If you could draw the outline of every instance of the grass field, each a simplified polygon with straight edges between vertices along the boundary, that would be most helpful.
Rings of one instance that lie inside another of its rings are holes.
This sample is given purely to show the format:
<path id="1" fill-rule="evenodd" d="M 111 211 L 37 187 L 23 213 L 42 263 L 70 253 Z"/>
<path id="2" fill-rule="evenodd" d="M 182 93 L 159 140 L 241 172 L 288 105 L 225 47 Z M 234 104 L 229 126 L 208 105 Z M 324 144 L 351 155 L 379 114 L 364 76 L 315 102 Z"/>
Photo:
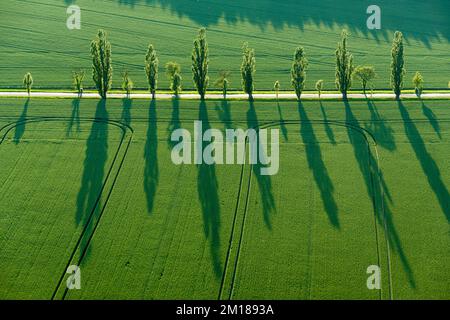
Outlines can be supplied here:
<path id="1" fill-rule="evenodd" d="M 380 299 L 449 299 L 450 285 L 449 265 L 450 171 L 448 166 L 450 130 L 450 101 L 313 101 L 302 102 L 246 101 L 164 101 L 128 100 L 0 99 L 0 158 L 2 162 L 0 173 L 0 298 L 75 299 L 160 299 L 164 298 L 209 299 L 319 299 L 323 298 Z M 194 119 L 202 119 L 204 126 L 218 129 L 266 126 L 280 129 L 280 172 L 274 176 L 261 176 L 255 165 L 175 165 L 169 160 L 172 144 L 169 138 L 174 128 L 192 129 Z M 80 265 L 82 272 L 82 290 L 65 290 L 65 268 L 71 264 Z M 382 269 L 382 289 L 371 291 L 366 288 L 367 266 L 376 264 Z"/>
<path id="2" fill-rule="evenodd" d="M 271 90 L 276 79 L 281 81 L 282 90 L 290 89 L 289 74 L 293 52 L 298 45 L 304 46 L 310 62 L 306 89 L 313 89 L 316 80 L 323 79 L 327 90 L 334 89 L 334 51 L 342 29 L 347 28 L 350 32 L 349 46 L 354 55 L 356 65 L 373 64 L 378 74 L 375 84 L 376 89 L 389 89 L 390 49 L 394 30 L 401 30 L 405 36 L 405 53 L 407 57 L 405 87 L 412 88 L 411 79 L 415 71 L 420 71 L 425 79 L 425 88 L 447 88 L 450 70 L 449 51 L 450 27 L 448 20 L 450 12 L 447 0 L 424 1 L 412 0 L 393 1 L 389 0 L 376 1 L 382 11 L 382 30 L 369 31 L 366 26 L 366 10 L 372 1 L 296 0 L 275 1 L 271 0 L 230 0 L 225 4 L 219 0 L 192 1 L 188 0 L 79 0 L 75 1 L 61 0 L 34 1 L 30 0 L 14 0 L 3 3 L 0 15 L 0 31 L 2 35 L 0 46 L 0 65 L 1 71 L 0 88 L 18 88 L 25 73 L 29 71 L 34 75 L 35 87 L 59 89 L 71 87 L 71 71 L 82 68 L 90 73 L 89 45 L 98 28 L 106 28 L 112 45 L 114 72 L 113 87 L 120 87 L 120 74 L 127 68 L 137 87 L 146 88 L 143 66 L 144 55 L 149 42 L 153 43 L 159 52 L 161 71 L 166 61 L 173 60 L 181 63 L 185 89 L 193 89 L 190 71 L 192 43 L 198 28 L 202 26 L 207 27 L 211 59 L 210 68 L 212 81 L 220 70 L 232 71 L 230 87 L 234 89 L 240 89 L 239 71 L 242 42 L 247 41 L 256 51 L 257 63 L 256 90 Z M 66 25 L 66 8 L 71 3 L 75 3 L 81 7 L 81 30 L 67 30 Z M 168 89 L 168 84 L 162 71 L 160 78 L 160 89 Z M 85 87 L 94 86 L 89 76 Z M 354 87 L 359 88 L 360 84 L 355 82 Z"/>

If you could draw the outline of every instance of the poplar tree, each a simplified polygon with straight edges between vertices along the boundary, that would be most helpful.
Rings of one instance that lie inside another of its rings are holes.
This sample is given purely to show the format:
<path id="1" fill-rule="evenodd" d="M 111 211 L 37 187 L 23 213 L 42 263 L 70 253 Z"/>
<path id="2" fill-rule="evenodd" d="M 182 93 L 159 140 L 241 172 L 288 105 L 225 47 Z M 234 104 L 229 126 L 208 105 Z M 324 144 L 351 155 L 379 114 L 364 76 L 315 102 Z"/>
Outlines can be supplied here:
<path id="1" fill-rule="evenodd" d="M 112 73 L 111 44 L 107 39 L 107 35 L 104 30 L 100 29 L 97 34 L 96 38 L 91 42 L 91 53 L 93 64 L 93 80 L 100 95 L 104 99 L 106 99 L 107 91 L 111 88 L 112 80 Z"/>
<path id="2" fill-rule="evenodd" d="M 402 32 L 396 31 L 394 35 L 394 38 L 391 51 L 392 60 L 391 61 L 391 73 L 390 82 L 396 97 L 398 100 L 400 97 L 403 84 L 403 79 L 405 72 L 404 64 L 405 64 L 404 58 L 404 54 L 403 37 Z"/>
<path id="3" fill-rule="evenodd" d="M 145 58 L 145 71 L 147 76 L 147 80 L 149 87 L 149 89 L 152 95 L 152 99 L 155 99 L 155 95 L 157 87 L 158 71 L 159 60 L 158 60 L 156 51 L 153 46 L 154 45 L 150 44 L 147 51 Z"/>
<path id="4" fill-rule="evenodd" d="M 204 99 L 207 87 L 209 82 L 208 71 L 208 65 L 209 61 L 208 57 L 209 53 L 208 46 L 206 39 L 206 28 L 201 28 L 198 33 L 198 37 L 194 41 L 194 47 L 192 53 L 192 64 L 193 80 L 196 88 L 202 100 Z"/>
<path id="5" fill-rule="evenodd" d="M 255 57 L 255 53 L 254 49 L 250 49 L 246 41 L 243 46 L 243 58 L 241 66 L 242 87 L 244 92 L 248 94 L 249 100 L 253 100 L 254 80 L 255 67 L 256 63 Z"/>
<path id="6" fill-rule="evenodd" d="M 353 58 L 352 54 L 348 51 L 347 46 L 347 40 L 348 34 L 346 30 L 343 30 L 341 36 L 341 41 L 338 46 L 335 52 L 336 56 L 336 62 L 335 83 L 337 88 L 342 94 L 344 100 L 347 99 L 347 92 L 350 88 L 352 84 L 352 74 L 354 69 L 353 62 Z"/>
<path id="7" fill-rule="evenodd" d="M 305 53 L 303 47 L 298 47 L 295 52 L 293 61 L 291 69 L 291 83 L 295 91 L 298 100 L 300 100 L 302 92 L 304 89 L 306 77 L 306 70 L 308 66 L 308 61 L 305 56 Z"/>

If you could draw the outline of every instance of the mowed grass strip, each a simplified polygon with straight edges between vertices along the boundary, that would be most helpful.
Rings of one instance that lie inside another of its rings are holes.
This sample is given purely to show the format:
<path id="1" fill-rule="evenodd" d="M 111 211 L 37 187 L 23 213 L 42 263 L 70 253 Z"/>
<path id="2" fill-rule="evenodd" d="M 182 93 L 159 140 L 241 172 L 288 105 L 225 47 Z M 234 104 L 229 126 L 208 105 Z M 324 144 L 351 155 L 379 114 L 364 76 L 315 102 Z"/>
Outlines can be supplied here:
<path id="1" fill-rule="evenodd" d="M 412 88 L 411 79 L 416 71 L 420 71 L 425 79 L 425 88 L 447 88 L 450 65 L 448 58 L 450 32 L 448 26 L 447 2 L 443 0 L 428 2 L 412 0 L 407 3 L 381 0 L 376 3 L 381 9 L 382 30 L 368 30 L 366 25 L 368 1 L 346 0 L 338 3 L 333 0 L 321 0 L 314 3 L 294 0 L 238 0 L 228 1 L 226 6 L 219 0 L 192 1 L 186 0 L 119 1 L 115 0 L 80 0 L 75 3 L 81 8 L 81 30 L 69 30 L 66 26 L 68 2 L 63 0 L 30 1 L 15 0 L 6 2 L 2 7 L 0 57 L 2 76 L 0 87 L 22 87 L 21 81 L 26 71 L 33 74 L 35 87 L 52 88 L 71 88 L 71 71 L 83 68 L 90 74 L 91 62 L 89 46 L 98 29 L 103 28 L 107 30 L 111 41 L 114 72 L 113 87 L 121 87 L 120 73 L 127 69 L 137 88 L 146 88 L 143 60 L 148 44 L 153 43 L 158 53 L 160 61 L 159 88 L 168 90 L 169 85 L 163 69 L 167 61 L 176 61 L 182 65 L 183 89 L 194 89 L 190 70 L 192 42 L 200 26 L 207 27 L 210 52 L 211 87 L 220 70 L 231 70 L 230 89 L 241 89 L 240 71 L 242 44 L 245 40 L 256 51 L 257 67 L 255 86 L 257 90 L 271 90 L 275 81 L 280 80 L 282 90 L 290 89 L 290 69 L 295 48 L 300 45 L 304 46 L 307 56 L 310 61 L 306 89 L 313 90 L 317 79 L 323 79 L 327 90 L 334 89 L 335 50 L 342 28 L 350 30 L 349 47 L 353 54 L 356 65 L 373 64 L 379 76 L 374 80 L 375 89 L 389 88 L 390 49 L 394 30 L 401 30 L 405 36 L 406 71 L 405 87 Z M 91 77 L 86 77 L 85 88 L 94 86 Z M 360 83 L 355 80 L 353 88 L 360 88 Z"/>
<path id="2" fill-rule="evenodd" d="M 4 299 L 50 299 L 54 291 L 79 238 L 87 223 L 105 179 L 104 173 L 111 164 L 112 156 L 118 147 L 122 133 L 120 129 L 104 124 L 80 121 L 72 132 L 67 131 L 67 121 L 48 121 L 28 122 L 22 119 L 7 135 L 0 147 L 0 152 L 3 163 L 0 173 L 1 188 L 0 193 L 1 210 L 0 223 L 1 230 L 0 269 L 2 270 L 0 296 Z M 87 172 L 87 167 L 93 165 L 95 169 Z M 86 153 L 90 153 L 90 157 L 85 158 Z M 90 182 L 82 184 L 87 178 Z M 89 146 L 96 146 L 89 151 Z"/>

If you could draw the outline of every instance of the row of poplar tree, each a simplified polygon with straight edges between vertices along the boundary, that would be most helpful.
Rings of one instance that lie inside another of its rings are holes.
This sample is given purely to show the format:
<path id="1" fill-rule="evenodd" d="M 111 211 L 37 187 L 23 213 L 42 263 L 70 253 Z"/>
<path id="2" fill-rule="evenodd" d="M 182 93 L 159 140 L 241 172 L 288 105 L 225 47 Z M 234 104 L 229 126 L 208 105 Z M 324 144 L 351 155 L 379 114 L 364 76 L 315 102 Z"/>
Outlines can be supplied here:
<path id="1" fill-rule="evenodd" d="M 343 98 L 347 99 L 347 93 L 351 87 L 354 75 L 360 79 L 365 93 L 368 82 L 375 77 L 375 72 L 372 66 L 366 66 L 354 67 L 353 58 L 347 47 L 348 34 L 344 29 L 335 52 L 336 60 L 335 81 L 336 87 L 342 94 Z M 93 80 L 100 96 L 105 99 L 108 92 L 111 88 L 113 71 L 111 53 L 111 45 L 104 30 L 99 30 L 97 36 L 91 43 L 90 49 L 92 58 Z M 209 84 L 208 70 L 209 66 L 209 52 L 205 28 L 201 28 L 195 40 L 192 55 L 192 73 L 195 88 L 203 101 Z M 395 31 L 391 53 L 392 57 L 390 82 L 397 99 L 400 97 L 405 72 L 404 65 L 404 55 L 403 36 L 401 32 Z M 306 74 L 308 67 L 308 61 L 303 47 L 298 47 L 295 52 L 291 69 L 291 83 L 298 99 L 300 99 L 305 86 Z M 255 53 L 254 49 L 249 48 L 247 43 L 244 43 L 242 64 L 240 69 L 242 82 L 242 88 L 249 98 L 253 99 L 255 69 Z M 145 56 L 145 71 L 149 88 L 153 100 L 157 89 L 159 60 L 154 46 L 150 43 Z M 179 64 L 174 62 L 168 62 L 165 67 L 170 80 L 170 88 L 177 96 L 181 89 L 181 69 Z M 81 97 L 83 90 L 82 84 L 84 77 L 84 71 L 73 72 L 74 85 Z M 220 85 L 223 91 L 224 98 L 226 98 L 228 86 L 228 72 L 223 72 L 216 84 Z M 134 84 L 126 71 L 123 75 L 122 87 L 129 95 Z M 31 75 L 27 74 L 24 79 L 24 85 L 29 89 L 28 82 L 32 81 Z M 316 86 L 320 94 L 323 81 L 319 80 Z M 278 80 L 274 86 L 277 96 L 280 87 Z M 419 73 L 415 75 L 420 77 L 419 82 L 423 81 Z M 417 91 L 419 86 L 415 86 Z"/>

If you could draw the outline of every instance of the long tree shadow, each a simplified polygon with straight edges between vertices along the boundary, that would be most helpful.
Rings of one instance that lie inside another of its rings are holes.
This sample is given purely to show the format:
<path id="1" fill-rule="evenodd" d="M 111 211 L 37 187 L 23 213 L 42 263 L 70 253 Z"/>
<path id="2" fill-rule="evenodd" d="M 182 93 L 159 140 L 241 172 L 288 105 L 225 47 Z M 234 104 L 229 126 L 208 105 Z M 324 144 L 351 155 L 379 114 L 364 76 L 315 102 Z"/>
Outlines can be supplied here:
<path id="1" fill-rule="evenodd" d="M 279 117 L 279 121 L 282 133 L 285 141 L 288 141 L 288 132 L 287 127 L 283 118 L 283 117 L 279 102 L 277 100 L 277 108 Z"/>
<path id="2" fill-rule="evenodd" d="M 209 239 L 211 255 L 213 263 L 213 267 L 216 278 L 220 278 L 223 272 L 221 264 L 219 252 L 220 252 L 220 206 L 218 190 L 218 182 L 217 180 L 215 164 L 206 164 L 203 160 L 202 163 L 197 165 L 198 174 L 197 181 L 197 186 L 199 199 L 202 211 L 204 226 L 204 233 L 206 238 Z M 199 120 L 202 121 L 202 137 L 204 132 L 211 128 L 208 117 L 207 107 L 205 101 L 201 101 L 199 105 Z M 209 142 L 202 141 L 202 149 L 203 151 Z"/>
<path id="3" fill-rule="evenodd" d="M 378 164 L 378 160 L 374 157 L 367 142 L 363 143 L 361 134 L 347 125 L 347 131 L 349 139 L 354 151 L 354 155 L 361 173 L 365 182 L 367 193 L 373 202 L 376 219 L 379 225 L 384 226 L 388 242 L 390 247 L 399 257 L 404 271 L 412 288 L 416 288 L 413 272 L 402 246 L 401 240 L 394 225 L 392 211 L 390 207 L 392 200 L 387 186 L 385 182 L 381 171 Z M 362 128 L 352 111 L 348 100 L 344 100 L 346 119 L 346 124 L 356 127 Z"/>
<path id="4" fill-rule="evenodd" d="M 20 143 L 20 141 L 23 136 L 25 132 L 26 126 L 26 121 L 28 109 L 30 101 L 30 97 L 29 99 L 28 97 L 23 107 L 22 113 L 21 114 L 16 122 L 15 132 L 14 135 L 14 142 L 16 145 Z"/>
<path id="5" fill-rule="evenodd" d="M 222 99 L 221 103 L 220 104 L 216 104 L 215 108 L 218 114 L 220 120 L 221 120 L 225 127 L 225 129 L 233 129 L 231 113 L 230 107 L 230 103 L 225 99 Z"/>
<path id="6" fill-rule="evenodd" d="M 442 139 L 440 125 L 438 120 L 432 109 L 431 109 L 425 105 L 425 104 L 423 100 L 421 101 L 422 105 L 422 111 L 424 115 L 425 116 L 426 116 L 429 122 L 438 136 L 441 141 Z"/>
<path id="7" fill-rule="evenodd" d="M 147 207 L 148 213 L 152 213 L 156 191 L 158 185 L 159 179 L 159 173 L 157 152 L 158 146 L 157 125 L 156 102 L 153 98 L 150 104 L 148 115 L 148 127 L 146 137 L 146 143 L 144 153 L 145 164 L 144 175 L 144 189 L 146 194 L 147 200 Z"/>
<path id="8" fill-rule="evenodd" d="M 393 129 L 386 124 L 385 120 L 379 113 L 375 104 L 372 100 L 367 99 L 368 108 L 370 112 L 371 118 L 369 125 L 364 126 L 369 131 L 375 136 L 377 140 L 377 144 L 381 146 L 390 151 L 394 151 L 396 148 L 395 137 L 393 133 Z"/>
<path id="9" fill-rule="evenodd" d="M 132 102 L 133 100 L 129 98 L 123 98 L 122 101 L 122 108 L 121 121 L 128 126 L 132 125 L 131 124 L 131 114 Z"/>
<path id="10" fill-rule="evenodd" d="M 172 112 L 171 119 L 168 126 L 167 130 L 168 134 L 168 141 L 167 139 L 169 149 L 171 149 L 178 143 L 171 140 L 171 134 L 176 130 L 181 128 L 181 124 L 179 112 L 179 99 L 173 96 L 172 101 Z"/>
<path id="11" fill-rule="evenodd" d="M 315 182 L 320 191 L 321 198 L 330 222 L 333 226 L 339 228 L 338 208 L 333 194 L 334 190 L 334 187 L 323 159 L 321 150 L 312 125 L 307 115 L 301 102 L 299 100 L 298 105 L 298 110 L 301 122 L 300 133 L 305 146 L 305 150 L 309 169 L 312 171 Z"/>
<path id="12" fill-rule="evenodd" d="M 72 135 L 73 128 L 75 127 L 75 130 L 78 134 L 80 131 L 80 115 L 79 111 L 80 103 L 81 98 L 76 98 L 72 100 L 72 111 L 67 128 L 66 135 L 68 137 Z"/>
<path id="13" fill-rule="evenodd" d="M 450 222 L 450 195 L 448 190 L 442 179 L 439 168 L 434 160 L 426 149 L 425 142 L 422 138 L 417 128 L 411 119 L 407 110 L 400 99 L 398 102 L 398 107 L 404 123 L 406 135 L 415 153 L 416 157 L 419 161 L 423 171 L 427 177 L 428 182 L 436 196 L 442 211 L 444 214 L 448 222 Z"/>
<path id="14" fill-rule="evenodd" d="M 320 107 L 324 121 L 325 131 L 329 140 L 331 144 L 336 145 L 336 142 L 334 134 L 332 129 L 328 121 L 328 120 L 323 104 L 321 100 L 319 100 Z"/>
<path id="15" fill-rule="evenodd" d="M 217 25 L 223 19 L 229 24 L 243 23 L 246 22 L 260 27 L 263 30 L 269 26 L 281 31 L 285 27 L 296 27 L 303 31 L 312 24 L 318 26 L 334 29 L 336 25 L 345 26 L 353 34 L 362 34 L 367 37 L 369 35 L 373 36 L 378 42 L 380 39 L 388 40 L 390 31 L 402 30 L 406 38 L 414 38 L 419 40 L 429 47 L 432 40 L 441 41 L 441 37 L 448 41 L 450 40 L 450 29 L 448 27 L 446 12 L 448 13 L 448 5 L 445 0 L 438 0 L 433 2 L 433 6 L 422 1 L 410 1 L 406 5 L 404 1 L 378 0 L 376 3 L 382 10 L 383 29 L 371 31 L 366 27 L 366 19 L 369 15 L 366 15 L 366 11 L 370 3 L 365 1 L 351 0 L 337 2 L 335 0 L 322 0 L 313 4 L 307 0 L 285 0 L 281 2 L 275 0 L 229 0 L 226 5 L 215 1 L 192 1 L 192 0 L 116 0 L 118 3 L 132 7 L 136 7 L 137 5 L 145 5 L 153 8 L 155 4 L 180 17 L 187 17 L 200 25 L 207 26 Z M 417 12 L 421 13 L 421 19 L 417 19 Z M 367 17 L 363 19 L 357 19 L 355 17 Z M 70 3 L 70 0 L 64 0 L 65 3 Z"/>
<path id="16" fill-rule="evenodd" d="M 257 180 L 258 185 L 261 197 L 261 201 L 263 206 L 263 215 L 264 221 L 267 227 L 271 230 L 271 214 L 275 213 L 276 209 L 275 200 L 272 191 L 272 184 L 270 175 L 261 175 L 261 169 L 265 167 L 261 162 L 261 155 L 265 157 L 266 156 L 262 154 L 263 150 L 260 140 L 259 129 L 259 124 L 254 105 L 254 101 L 250 99 L 249 104 L 249 109 L 247 113 L 247 124 L 248 128 L 255 128 L 257 131 L 257 147 L 259 154 L 259 160 L 255 162 L 257 163 L 252 165 L 252 169 L 253 173 Z"/>
<path id="17" fill-rule="evenodd" d="M 93 121 L 90 133 L 86 143 L 85 159 L 83 165 L 84 166 L 80 189 L 79 190 L 76 203 L 77 207 L 75 219 L 77 225 L 81 224 L 87 235 L 92 232 L 93 223 L 89 223 L 92 219 L 96 219 L 101 212 L 101 208 L 97 204 L 102 190 L 105 174 L 105 166 L 107 161 L 108 141 L 108 124 L 100 121 Z M 108 115 L 106 108 L 106 99 L 101 99 L 96 106 L 95 119 L 107 119 Z M 88 237 L 83 237 L 83 243 L 81 243 L 82 253 L 87 243 Z"/>

